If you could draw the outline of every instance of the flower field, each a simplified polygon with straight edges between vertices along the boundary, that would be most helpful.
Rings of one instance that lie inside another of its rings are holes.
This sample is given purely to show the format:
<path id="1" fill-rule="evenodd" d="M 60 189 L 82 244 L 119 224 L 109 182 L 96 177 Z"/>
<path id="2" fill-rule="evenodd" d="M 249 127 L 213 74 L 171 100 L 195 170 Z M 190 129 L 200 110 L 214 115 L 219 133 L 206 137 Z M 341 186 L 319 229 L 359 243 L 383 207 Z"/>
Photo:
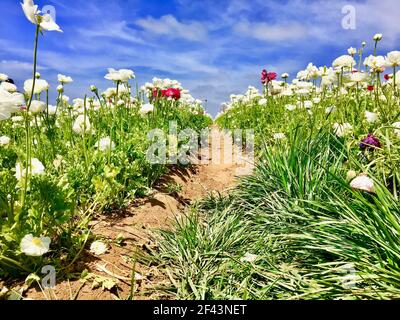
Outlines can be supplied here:
<path id="1" fill-rule="evenodd" d="M 236 179 L 236 187 L 219 192 L 211 192 L 203 199 L 194 196 L 182 206 L 176 209 L 174 225 L 154 232 L 156 244 L 132 255 L 129 267 L 135 272 L 136 262 L 148 267 L 155 267 L 168 283 L 154 281 L 154 290 L 174 299 L 248 300 L 295 299 L 400 299 L 400 205 L 400 51 L 381 52 L 380 45 L 385 39 L 382 34 L 376 34 L 368 45 L 364 42 L 321 68 L 310 64 L 294 76 L 262 70 L 259 89 L 250 85 L 244 94 L 232 95 L 214 120 L 205 110 L 201 100 L 195 99 L 177 80 L 154 78 L 152 82 L 139 87 L 134 70 L 109 68 L 103 75 L 111 87 L 103 91 L 92 85 L 83 97 L 72 99 L 67 96 L 74 78 L 59 73 L 57 88 L 50 87 L 45 72 L 38 73 L 42 33 L 63 31 L 50 14 L 42 14 L 32 0 L 23 0 L 22 10 L 31 24 L 34 37 L 32 76 L 19 88 L 7 74 L 0 73 L 0 280 L 7 284 L 40 282 L 39 274 L 43 267 L 53 266 L 57 273 L 57 281 L 69 280 L 69 273 L 88 253 L 98 257 L 106 253 L 110 246 L 124 241 L 101 239 L 92 231 L 93 222 L 100 217 L 112 219 L 112 214 L 131 207 L 137 199 L 151 199 L 154 186 L 176 169 L 201 167 L 198 163 L 181 163 L 175 158 L 192 153 L 188 143 L 200 144 L 199 134 L 210 127 L 229 133 L 254 130 L 255 166 L 251 174 Z M 164 146 L 157 154 L 164 161 L 150 161 L 155 141 L 160 139 Z M 178 184 L 168 184 L 168 195 L 179 195 L 183 187 Z M 245 140 L 230 142 L 240 149 L 245 149 Z M 193 140 L 190 135 L 176 136 L 183 131 L 196 135 Z M 135 275 L 133 271 L 131 286 L 135 286 Z M 49 98 L 52 91 L 57 98 L 53 101 Z"/>

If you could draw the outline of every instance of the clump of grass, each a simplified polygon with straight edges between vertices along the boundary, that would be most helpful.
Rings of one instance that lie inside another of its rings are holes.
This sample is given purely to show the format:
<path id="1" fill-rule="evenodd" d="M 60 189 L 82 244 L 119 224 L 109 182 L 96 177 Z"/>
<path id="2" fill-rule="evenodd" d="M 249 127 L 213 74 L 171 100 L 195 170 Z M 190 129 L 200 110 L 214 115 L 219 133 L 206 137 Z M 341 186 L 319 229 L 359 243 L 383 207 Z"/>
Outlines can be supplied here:
<path id="1" fill-rule="evenodd" d="M 399 243 L 400 211 L 395 195 L 376 180 L 376 193 L 372 194 L 351 189 L 345 177 L 347 172 L 346 163 L 351 160 L 354 165 L 358 163 L 339 139 L 322 130 L 315 136 L 300 127 L 286 142 L 263 148 L 258 166 L 252 176 L 244 178 L 237 189 L 227 197 L 209 197 L 176 224 L 175 230 L 162 233 L 162 239 L 156 256 L 164 262 L 168 271 L 174 280 L 177 298 L 192 299 L 391 299 L 400 297 L 399 267 L 400 247 Z"/>

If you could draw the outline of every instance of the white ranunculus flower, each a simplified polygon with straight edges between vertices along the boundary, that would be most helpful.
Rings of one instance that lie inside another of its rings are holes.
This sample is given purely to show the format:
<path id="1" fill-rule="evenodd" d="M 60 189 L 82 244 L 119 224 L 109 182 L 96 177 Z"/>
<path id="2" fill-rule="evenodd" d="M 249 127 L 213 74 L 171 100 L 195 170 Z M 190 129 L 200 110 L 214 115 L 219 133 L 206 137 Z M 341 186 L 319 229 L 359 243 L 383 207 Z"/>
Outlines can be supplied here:
<path id="1" fill-rule="evenodd" d="M 0 121 L 5 120 L 10 118 L 12 113 L 20 111 L 20 107 L 24 105 L 25 104 L 25 100 L 24 95 L 16 92 L 15 93 L 11 93 L 5 90 L 0 88 Z"/>
<path id="2" fill-rule="evenodd" d="M 266 105 L 268 101 L 266 100 L 268 99 L 263 98 L 259 100 L 258 103 L 258 104 L 262 106 Z"/>
<path id="3" fill-rule="evenodd" d="M 378 41 L 382 40 L 383 36 L 382 34 L 378 33 L 374 35 L 373 39 L 374 41 Z"/>
<path id="4" fill-rule="evenodd" d="M 45 168 L 41 162 L 36 158 L 32 158 L 31 161 L 31 170 L 30 170 L 32 175 L 39 175 L 44 174 L 45 170 Z"/>
<path id="5" fill-rule="evenodd" d="M 82 134 L 91 130 L 91 126 L 88 115 L 87 117 L 86 115 L 86 122 L 85 120 L 85 116 L 83 115 L 79 115 L 76 119 L 73 125 L 73 131 L 78 134 Z"/>
<path id="6" fill-rule="evenodd" d="M 285 109 L 289 110 L 287 111 L 292 111 L 296 109 L 297 107 L 296 106 L 291 104 L 287 104 L 286 106 L 285 104 Z"/>
<path id="7" fill-rule="evenodd" d="M 50 31 L 54 31 L 63 32 L 60 28 L 49 14 L 40 15 L 41 12 L 38 10 L 38 6 L 34 4 L 33 0 L 24 0 L 24 1 L 21 5 L 25 15 L 30 22 L 37 25 L 39 24 L 42 30 Z"/>
<path id="8" fill-rule="evenodd" d="M 399 129 L 394 129 L 394 133 L 398 136 L 400 137 L 400 127 L 400 122 L 396 122 L 392 124 L 393 127 L 398 128 L 399 128 Z"/>
<path id="9" fill-rule="evenodd" d="M 8 92 L 13 93 L 17 91 L 17 89 L 16 85 L 15 85 L 11 83 L 6 82 L 2 82 L 0 85 L 0 88 Z"/>
<path id="10" fill-rule="evenodd" d="M 367 122 L 372 123 L 376 122 L 378 119 L 378 114 L 373 112 L 366 111 L 365 114 L 365 116 L 367 120 Z"/>
<path id="11" fill-rule="evenodd" d="M 0 82 L 1 82 L 5 81 L 9 79 L 8 75 L 1 73 L 0 74 Z"/>
<path id="12" fill-rule="evenodd" d="M 287 73 L 283 73 L 281 76 L 282 79 L 286 79 L 289 78 L 289 74 Z"/>
<path id="13" fill-rule="evenodd" d="M 327 107 L 325 110 L 325 113 L 329 114 L 335 111 L 336 110 L 336 106 L 329 106 L 331 107 Z"/>
<path id="14" fill-rule="evenodd" d="M 387 54 L 386 61 L 386 66 L 391 67 L 395 67 L 400 66 L 400 51 L 392 51 Z"/>
<path id="15" fill-rule="evenodd" d="M 32 158 L 29 170 L 32 175 L 41 175 L 45 173 L 45 168 L 41 162 L 36 158 Z M 15 176 L 18 181 L 20 181 L 24 176 L 25 178 L 26 170 L 20 163 L 19 163 L 17 163 L 16 166 L 16 172 Z"/>
<path id="16" fill-rule="evenodd" d="M 351 47 L 347 50 L 349 55 L 353 56 L 357 53 L 357 49 L 352 47 Z"/>
<path id="17" fill-rule="evenodd" d="M 365 191 L 373 193 L 375 192 L 374 183 L 374 181 L 366 175 L 364 174 L 362 174 L 352 180 L 350 184 L 350 186 L 354 189 L 362 190 Z"/>
<path id="18" fill-rule="evenodd" d="M 109 138 L 111 137 L 103 137 L 105 138 L 101 138 L 96 145 L 97 148 L 101 151 L 109 151 L 111 147 L 111 150 L 114 150 L 115 148 L 115 143 Z"/>
<path id="19" fill-rule="evenodd" d="M 1 136 L 0 139 L 0 144 L 1 146 L 5 146 L 9 144 L 11 140 L 8 136 Z"/>
<path id="20" fill-rule="evenodd" d="M 95 241 L 91 244 L 90 248 L 90 252 L 96 255 L 101 255 L 107 252 L 108 248 L 106 244 L 104 242 L 100 241 Z"/>
<path id="21" fill-rule="evenodd" d="M 58 74 L 58 81 L 62 84 L 68 84 L 73 82 L 73 79 L 71 77 L 60 74 Z"/>
<path id="22" fill-rule="evenodd" d="M 51 239 L 47 237 L 35 237 L 31 234 L 27 234 L 29 235 L 24 236 L 20 244 L 20 248 L 23 253 L 28 256 L 41 256 L 48 252 L 50 247 Z"/>
<path id="23" fill-rule="evenodd" d="M 350 81 L 351 81 L 355 83 L 359 83 L 367 81 L 369 79 L 369 75 L 367 73 L 361 72 L 355 72 L 350 75 Z"/>
<path id="24" fill-rule="evenodd" d="M 119 81 L 120 82 L 128 82 L 128 80 L 135 78 L 134 72 L 132 70 L 124 69 L 116 70 L 112 68 L 110 68 L 108 69 L 108 73 L 105 77 L 105 79 L 110 80 L 115 82 Z"/>
<path id="25" fill-rule="evenodd" d="M 273 135 L 274 139 L 280 140 L 281 139 L 285 139 L 286 137 L 287 136 L 283 133 L 276 133 L 274 134 Z"/>
<path id="26" fill-rule="evenodd" d="M 39 94 L 49 89 L 50 87 L 50 86 L 46 80 L 40 79 L 36 79 L 35 82 L 35 86 L 33 92 L 35 94 Z M 32 79 L 29 79 L 24 82 L 24 91 L 30 95 L 32 91 L 33 81 Z"/>
<path id="27" fill-rule="evenodd" d="M 348 55 L 342 55 L 334 60 L 332 65 L 334 69 L 351 68 L 353 68 L 354 65 L 356 65 L 356 62 L 352 56 Z"/>
<path id="28" fill-rule="evenodd" d="M 46 109 L 46 105 L 45 103 L 41 101 L 33 100 L 31 103 L 29 111 L 33 113 L 33 114 L 37 114 L 42 112 Z"/>
<path id="29" fill-rule="evenodd" d="M 149 113 L 154 111 L 154 105 L 150 104 L 144 104 L 143 106 L 142 104 L 140 111 L 141 115 L 145 115 Z"/>
<path id="30" fill-rule="evenodd" d="M 57 106 L 52 105 L 48 105 L 48 114 L 51 115 L 55 115 L 57 111 Z"/>
<path id="31" fill-rule="evenodd" d="M 352 131 L 353 127 L 348 123 L 345 123 L 341 124 L 335 123 L 333 126 L 334 131 L 335 133 L 338 137 L 342 137 L 348 134 Z"/>
<path id="32" fill-rule="evenodd" d="M 375 56 L 371 55 L 364 60 L 364 65 L 370 67 L 373 72 L 383 72 L 386 65 L 386 61 L 384 57 L 382 56 Z"/>

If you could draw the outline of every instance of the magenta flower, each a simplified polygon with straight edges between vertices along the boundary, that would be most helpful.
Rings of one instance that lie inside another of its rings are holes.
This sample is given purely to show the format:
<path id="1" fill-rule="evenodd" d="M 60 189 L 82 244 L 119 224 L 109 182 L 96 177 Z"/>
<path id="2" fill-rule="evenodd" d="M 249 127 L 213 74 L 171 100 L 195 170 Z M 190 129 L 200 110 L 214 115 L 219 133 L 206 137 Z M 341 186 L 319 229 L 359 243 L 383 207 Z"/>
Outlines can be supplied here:
<path id="1" fill-rule="evenodd" d="M 371 149 L 372 150 L 376 148 L 380 148 L 381 146 L 379 139 L 372 134 L 370 132 L 367 137 L 362 140 L 359 146 L 360 146 L 361 150 L 367 150 Z"/>

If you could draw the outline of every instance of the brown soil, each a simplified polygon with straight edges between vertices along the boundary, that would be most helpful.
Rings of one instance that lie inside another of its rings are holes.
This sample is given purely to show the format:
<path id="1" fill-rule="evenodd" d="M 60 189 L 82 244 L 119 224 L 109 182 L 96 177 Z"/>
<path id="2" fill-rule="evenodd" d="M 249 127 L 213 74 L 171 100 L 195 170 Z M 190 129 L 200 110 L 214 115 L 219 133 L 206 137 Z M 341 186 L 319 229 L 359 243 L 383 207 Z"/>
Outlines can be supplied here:
<path id="1" fill-rule="evenodd" d="M 172 168 L 168 174 L 159 181 L 152 196 L 144 200 L 135 202 L 126 209 L 107 216 L 103 215 L 97 217 L 90 225 L 97 238 L 108 244 L 109 249 L 105 254 L 98 256 L 92 255 L 89 250 L 90 244 L 78 262 L 74 266 L 70 274 L 77 274 L 76 278 L 58 283 L 54 289 L 42 291 L 39 287 L 31 287 L 24 295 L 31 299 L 50 299 L 67 300 L 71 299 L 92 300 L 128 299 L 132 291 L 134 299 L 172 299 L 158 288 L 171 286 L 171 282 L 162 270 L 150 263 L 146 264 L 133 261 L 132 255 L 143 253 L 157 246 L 157 241 L 154 235 L 154 230 L 171 228 L 172 222 L 187 206 L 199 200 L 211 192 L 218 192 L 223 193 L 236 185 L 236 176 L 243 174 L 237 170 L 244 166 L 236 163 L 223 164 L 224 161 L 218 161 L 222 163 L 196 165 L 189 168 Z M 95 276 L 98 281 L 107 279 L 112 281 L 110 287 L 115 283 L 111 289 L 93 288 Z M 213 155 L 207 155 L 203 149 L 198 158 L 213 160 L 221 155 L 223 143 L 215 149 L 219 151 Z M 80 279 L 79 274 L 86 269 L 94 276 L 85 281 Z M 135 281 L 132 288 L 131 283 L 133 272 L 135 272 Z M 172 190 L 167 186 L 180 186 Z M 214 129 L 215 134 L 222 135 Z"/>

